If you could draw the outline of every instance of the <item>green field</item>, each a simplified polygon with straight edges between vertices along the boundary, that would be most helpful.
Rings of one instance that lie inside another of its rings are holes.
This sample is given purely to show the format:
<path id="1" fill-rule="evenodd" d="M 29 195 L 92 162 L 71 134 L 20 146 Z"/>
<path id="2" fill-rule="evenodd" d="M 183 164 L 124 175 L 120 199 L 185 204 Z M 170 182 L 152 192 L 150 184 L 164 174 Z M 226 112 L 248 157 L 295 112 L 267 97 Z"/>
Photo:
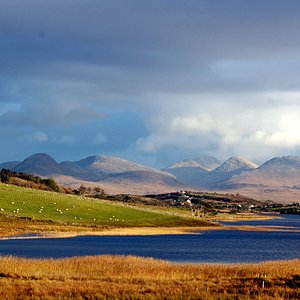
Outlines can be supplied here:
<path id="1" fill-rule="evenodd" d="M 21 187 L 0 183 L 0 213 L 3 215 L 25 217 L 29 217 L 35 220 L 48 220 L 65 222 L 79 224 L 96 225 L 114 227 L 151 226 L 197 226 L 210 225 L 209 223 L 200 220 L 163 213 L 147 211 L 142 209 L 129 207 L 122 204 L 108 202 L 103 200 L 96 200 L 84 197 L 44 191 Z"/>

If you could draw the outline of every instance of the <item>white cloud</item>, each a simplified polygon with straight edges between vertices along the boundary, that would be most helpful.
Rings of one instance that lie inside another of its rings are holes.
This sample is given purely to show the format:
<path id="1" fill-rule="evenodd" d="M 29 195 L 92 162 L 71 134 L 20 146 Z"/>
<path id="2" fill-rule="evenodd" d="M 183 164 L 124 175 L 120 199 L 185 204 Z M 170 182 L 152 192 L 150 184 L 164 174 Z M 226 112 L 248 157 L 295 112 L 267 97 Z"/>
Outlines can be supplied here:
<path id="1" fill-rule="evenodd" d="M 219 95 L 198 95 L 198 99 L 205 99 L 196 101 L 196 96 L 183 96 L 184 100 L 181 104 L 177 98 L 171 105 L 169 100 L 160 104 L 160 109 L 157 109 L 153 115 L 148 115 L 148 122 L 149 136 L 141 138 L 136 143 L 138 151 L 146 153 L 156 153 L 168 147 L 178 147 L 187 152 L 193 149 L 205 150 L 218 153 L 232 155 L 239 154 L 254 158 L 267 157 L 274 154 L 285 155 L 300 146 L 300 109 L 299 105 L 300 93 L 296 92 L 291 93 L 273 91 L 269 93 L 238 94 L 222 95 L 225 105 L 220 105 Z"/>
<path id="2" fill-rule="evenodd" d="M 29 141 L 43 142 L 47 142 L 48 141 L 48 137 L 45 133 L 41 131 L 38 131 L 36 132 L 31 135 L 26 136 L 25 139 Z"/>
<path id="3" fill-rule="evenodd" d="M 72 136 L 69 135 L 65 135 L 63 136 L 59 139 L 59 143 L 69 145 L 71 145 L 75 143 L 75 138 Z"/>
<path id="4" fill-rule="evenodd" d="M 101 133 L 98 133 L 95 137 L 93 141 L 94 145 L 95 144 L 101 145 L 106 143 L 107 141 L 107 137 Z"/>
<path id="5" fill-rule="evenodd" d="M 251 140 L 255 143 L 263 144 L 274 147 L 281 148 L 291 148 L 296 147 L 300 145 L 300 134 L 299 130 L 300 126 L 300 110 L 298 111 L 283 111 L 281 117 L 279 117 L 278 121 L 274 123 L 272 128 L 266 128 L 260 131 L 256 131 L 251 137 Z"/>

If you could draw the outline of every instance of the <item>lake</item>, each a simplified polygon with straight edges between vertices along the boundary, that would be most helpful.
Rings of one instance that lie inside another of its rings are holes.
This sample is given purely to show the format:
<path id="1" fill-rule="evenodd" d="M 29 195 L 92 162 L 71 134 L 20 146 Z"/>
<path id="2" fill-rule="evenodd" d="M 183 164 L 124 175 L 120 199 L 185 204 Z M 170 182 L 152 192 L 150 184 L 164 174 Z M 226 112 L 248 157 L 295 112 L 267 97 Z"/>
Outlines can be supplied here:
<path id="1" fill-rule="evenodd" d="M 119 255 L 132 255 L 162 259 L 174 262 L 195 263 L 248 263 L 265 261 L 270 260 L 279 260 L 296 258 L 300 258 L 300 233 L 294 232 L 263 232 L 231 230 L 214 230 L 199 232 L 197 234 L 177 235 L 141 236 L 82 236 L 69 238 L 35 239 L 0 240 L 0 255 L 13 255 L 21 257 L 42 258 L 58 258 L 76 256 L 108 254 Z M 255 221 L 239 222 L 234 224 L 241 225 L 245 224 L 252 225 L 257 225 L 284 226 L 300 228 L 300 215 L 281 215 L 283 219 L 279 219 L 264 221 Z"/>
<path id="2" fill-rule="evenodd" d="M 270 216 L 274 216 L 277 218 L 266 220 L 258 220 L 248 221 L 228 222 L 220 222 L 221 224 L 234 226 L 234 225 L 238 226 L 241 225 L 262 226 L 280 226 L 289 227 L 293 228 L 300 229 L 300 215 L 295 214 L 295 215 L 291 214 L 287 214 L 287 215 L 283 214 L 279 215 L 280 214 L 270 214 Z M 263 216 L 267 216 L 269 215 L 265 215 Z"/>

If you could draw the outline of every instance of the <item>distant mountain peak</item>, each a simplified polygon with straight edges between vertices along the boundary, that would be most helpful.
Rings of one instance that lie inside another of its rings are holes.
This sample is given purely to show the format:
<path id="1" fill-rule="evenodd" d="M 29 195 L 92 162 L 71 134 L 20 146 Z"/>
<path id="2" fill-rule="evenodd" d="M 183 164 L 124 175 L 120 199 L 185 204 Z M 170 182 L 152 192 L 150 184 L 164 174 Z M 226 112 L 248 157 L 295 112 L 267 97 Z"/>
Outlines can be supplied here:
<path id="1" fill-rule="evenodd" d="M 260 168 L 266 165 L 275 164 L 300 164 L 300 156 L 285 156 L 281 157 L 274 157 L 263 164 Z"/>
<path id="2" fill-rule="evenodd" d="M 232 172 L 240 170 L 247 170 L 256 169 L 258 166 L 254 163 L 240 156 L 235 156 L 230 158 L 217 168 L 214 170 L 217 172 Z"/>
<path id="3" fill-rule="evenodd" d="M 196 161 L 192 160 L 186 160 L 188 159 L 184 160 L 179 162 L 177 162 L 171 165 L 166 168 L 167 170 L 169 169 L 182 168 L 193 167 L 197 167 L 201 168 L 201 166 Z"/>
<path id="4" fill-rule="evenodd" d="M 194 185 L 201 180 L 201 179 L 205 174 L 209 172 L 209 171 L 205 169 L 196 162 L 197 161 L 191 160 L 183 160 L 167 167 L 165 170 L 174 175 L 178 181 L 188 185 Z"/>
<path id="5" fill-rule="evenodd" d="M 35 163 L 39 164 L 40 163 L 46 164 L 44 163 L 51 164 L 55 164 L 56 166 L 57 162 L 48 154 L 44 153 L 37 153 L 30 156 L 23 161 L 23 163 L 28 162 Z"/>
<path id="6" fill-rule="evenodd" d="M 209 171 L 211 171 L 215 169 L 219 166 L 220 166 L 221 162 L 214 157 L 206 155 L 202 155 L 204 156 L 200 156 L 193 159 L 195 161 L 203 168 Z"/>
<path id="7" fill-rule="evenodd" d="M 140 164 L 133 162 L 127 160 L 122 158 L 110 156 L 102 155 L 98 155 L 94 156 L 90 156 L 75 163 L 84 168 L 88 168 L 94 171 L 100 171 L 103 173 L 111 174 L 116 173 L 120 173 L 134 171 L 149 171 L 162 174 L 171 176 L 171 174 Z"/>
<path id="8" fill-rule="evenodd" d="M 276 171 L 278 173 L 286 174 L 290 172 L 292 171 L 290 170 L 297 170 L 297 172 L 300 168 L 300 157 L 298 156 L 284 156 L 282 157 L 275 157 L 269 160 L 259 167 L 258 169 L 267 172 L 272 172 L 272 173 Z"/>
<path id="9" fill-rule="evenodd" d="M 166 168 L 167 170 L 181 168 L 199 168 L 203 169 L 207 171 L 211 171 L 218 167 L 221 163 L 215 158 L 211 156 L 200 156 L 193 159 L 186 159 L 172 164 Z"/>
<path id="10" fill-rule="evenodd" d="M 37 153 L 30 156 L 20 163 L 14 168 L 15 171 L 20 172 L 24 172 L 36 174 L 41 175 L 46 175 L 55 174 L 59 172 L 59 166 L 55 160 L 49 155 L 45 153 Z"/>

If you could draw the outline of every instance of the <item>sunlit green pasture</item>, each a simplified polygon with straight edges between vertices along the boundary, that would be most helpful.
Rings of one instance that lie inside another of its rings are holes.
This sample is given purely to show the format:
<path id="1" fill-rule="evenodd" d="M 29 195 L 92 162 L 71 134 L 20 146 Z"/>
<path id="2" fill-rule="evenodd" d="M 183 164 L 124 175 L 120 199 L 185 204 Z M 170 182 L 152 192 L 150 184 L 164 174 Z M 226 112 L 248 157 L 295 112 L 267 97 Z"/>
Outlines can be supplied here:
<path id="1" fill-rule="evenodd" d="M 100 200 L 95 200 L 88 198 L 77 196 L 44 191 L 26 188 L 0 183 L 0 213 L 3 214 L 24 217 L 30 217 L 37 220 L 49 220 L 76 223 L 123 227 L 128 226 L 197 226 L 206 225 L 202 221 L 184 217 L 155 212 L 147 211 L 137 208 L 128 207 L 121 204 L 115 204 Z"/>

